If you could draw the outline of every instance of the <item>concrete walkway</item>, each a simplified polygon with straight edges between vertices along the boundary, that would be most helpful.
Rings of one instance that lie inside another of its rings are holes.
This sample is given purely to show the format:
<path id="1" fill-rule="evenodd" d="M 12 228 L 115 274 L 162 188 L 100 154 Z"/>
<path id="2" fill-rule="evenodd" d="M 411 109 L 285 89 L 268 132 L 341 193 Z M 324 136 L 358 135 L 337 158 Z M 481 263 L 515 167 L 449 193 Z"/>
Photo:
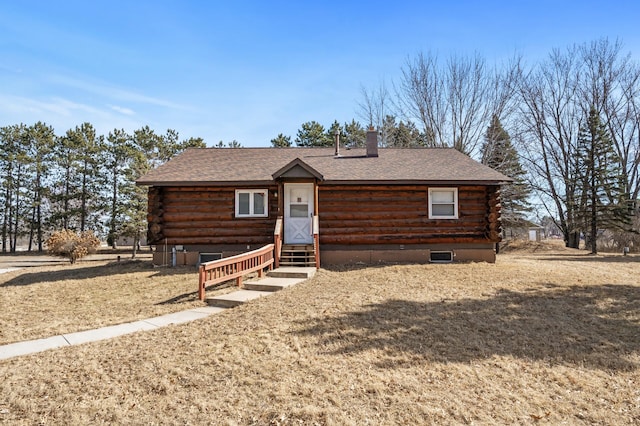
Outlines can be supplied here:
<path id="1" fill-rule="evenodd" d="M 252 285 L 271 287 L 268 291 L 240 290 L 208 300 L 208 303 L 218 305 L 201 307 L 142 320 L 73 333 L 58 335 L 52 337 L 13 343 L 0 346 L 0 360 L 31 354 L 62 347 L 104 340 L 141 331 L 152 330 L 174 324 L 179 324 L 197 320 L 260 297 L 267 296 L 279 290 L 299 283 L 306 280 L 302 278 L 293 279 L 285 277 L 279 278 L 268 277 L 261 280 L 244 283 L 246 288 Z M 307 269 L 307 278 L 311 277 L 315 271 L 314 267 L 312 272 L 309 268 L 296 268 L 299 274 L 301 269 Z"/>
<path id="2" fill-rule="evenodd" d="M 73 333 L 58 335 L 52 337 L 20 342 L 0 346 L 0 360 L 40 352 L 51 349 L 108 339 L 140 331 L 151 330 L 173 324 L 179 324 L 199 319 L 224 310 L 223 308 L 207 306 L 178 312 L 143 320 Z"/>

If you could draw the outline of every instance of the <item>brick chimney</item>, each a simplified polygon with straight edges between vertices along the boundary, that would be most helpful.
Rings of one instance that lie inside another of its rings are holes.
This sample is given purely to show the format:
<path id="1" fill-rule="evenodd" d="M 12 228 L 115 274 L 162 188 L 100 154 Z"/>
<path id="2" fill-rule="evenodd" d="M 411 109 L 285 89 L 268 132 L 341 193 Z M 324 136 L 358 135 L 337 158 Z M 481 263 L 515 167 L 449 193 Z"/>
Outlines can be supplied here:
<path id="1" fill-rule="evenodd" d="M 366 157 L 378 157 L 378 133 L 373 126 L 370 126 L 366 134 Z"/>

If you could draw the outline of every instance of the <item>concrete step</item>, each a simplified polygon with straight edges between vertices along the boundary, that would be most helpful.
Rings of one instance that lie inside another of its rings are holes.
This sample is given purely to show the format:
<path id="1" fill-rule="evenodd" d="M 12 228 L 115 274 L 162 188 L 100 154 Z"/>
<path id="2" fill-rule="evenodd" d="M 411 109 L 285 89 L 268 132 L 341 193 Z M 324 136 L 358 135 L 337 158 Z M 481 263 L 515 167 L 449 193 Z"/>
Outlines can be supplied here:
<path id="1" fill-rule="evenodd" d="M 205 301 L 208 305 L 213 306 L 227 308 L 231 308 L 255 299 L 272 294 L 272 292 L 265 291 L 245 290 L 241 290 L 230 293 L 206 298 Z"/>
<path id="2" fill-rule="evenodd" d="M 269 277 L 269 276 L 262 279 L 243 283 L 244 289 L 249 290 L 271 292 L 279 291 L 283 289 L 299 283 L 305 280 L 302 278 L 283 278 Z"/>
<path id="3" fill-rule="evenodd" d="M 313 277 L 316 271 L 315 267 L 286 266 L 285 266 L 269 271 L 267 274 L 268 277 L 283 278 L 292 278 L 307 279 Z"/>

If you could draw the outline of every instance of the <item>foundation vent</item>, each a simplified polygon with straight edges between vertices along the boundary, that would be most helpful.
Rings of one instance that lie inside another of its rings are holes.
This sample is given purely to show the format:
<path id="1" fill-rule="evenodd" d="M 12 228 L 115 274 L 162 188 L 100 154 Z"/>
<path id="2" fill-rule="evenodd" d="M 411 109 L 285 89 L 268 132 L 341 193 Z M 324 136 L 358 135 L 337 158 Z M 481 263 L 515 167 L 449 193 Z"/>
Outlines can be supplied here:
<path id="1" fill-rule="evenodd" d="M 431 251 L 430 254 L 430 262 L 435 263 L 448 263 L 453 262 L 454 256 L 454 255 L 453 251 Z"/>

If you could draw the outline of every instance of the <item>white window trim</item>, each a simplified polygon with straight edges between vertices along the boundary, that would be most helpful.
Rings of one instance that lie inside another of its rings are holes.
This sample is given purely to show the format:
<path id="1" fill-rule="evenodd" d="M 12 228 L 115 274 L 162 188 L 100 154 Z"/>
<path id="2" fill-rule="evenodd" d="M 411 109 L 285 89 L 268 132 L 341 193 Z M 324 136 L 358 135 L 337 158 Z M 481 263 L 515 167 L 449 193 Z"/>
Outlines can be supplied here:
<path id="1" fill-rule="evenodd" d="M 269 213 L 268 206 L 268 189 L 236 189 L 235 192 L 235 217 L 240 218 L 265 217 L 268 217 Z M 250 214 L 240 214 L 239 209 L 239 193 L 248 193 L 250 198 L 249 200 L 249 204 Z M 254 214 L 253 210 L 254 208 L 254 194 L 264 194 L 264 214 Z"/>
<path id="2" fill-rule="evenodd" d="M 429 219 L 459 219 L 458 200 L 458 188 L 439 187 L 437 188 L 429 188 L 428 194 L 429 198 L 428 203 L 428 209 Z M 453 191 L 454 195 L 454 215 L 450 216 L 434 215 L 432 212 L 432 208 L 433 204 L 432 202 L 433 198 L 432 193 L 435 192 L 446 192 Z"/>

